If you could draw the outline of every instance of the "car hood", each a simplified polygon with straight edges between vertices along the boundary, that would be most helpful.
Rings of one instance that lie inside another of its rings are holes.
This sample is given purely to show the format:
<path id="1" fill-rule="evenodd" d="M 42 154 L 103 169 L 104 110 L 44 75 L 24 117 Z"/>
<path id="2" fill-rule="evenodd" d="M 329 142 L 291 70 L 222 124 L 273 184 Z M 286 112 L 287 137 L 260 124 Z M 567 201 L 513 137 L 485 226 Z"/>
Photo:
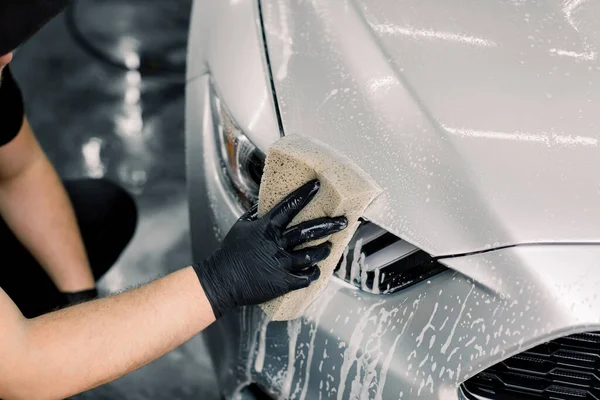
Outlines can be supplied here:
<path id="1" fill-rule="evenodd" d="M 448 2 L 443 0 L 366 1 L 313 1 L 263 0 L 261 10 L 271 71 L 285 134 L 299 134 L 314 137 L 334 147 L 369 173 L 385 191 L 367 210 L 365 217 L 434 255 L 458 254 L 523 243 L 600 242 L 600 145 L 600 66 L 596 49 L 600 49 L 600 3 L 588 1 L 509 0 Z"/>

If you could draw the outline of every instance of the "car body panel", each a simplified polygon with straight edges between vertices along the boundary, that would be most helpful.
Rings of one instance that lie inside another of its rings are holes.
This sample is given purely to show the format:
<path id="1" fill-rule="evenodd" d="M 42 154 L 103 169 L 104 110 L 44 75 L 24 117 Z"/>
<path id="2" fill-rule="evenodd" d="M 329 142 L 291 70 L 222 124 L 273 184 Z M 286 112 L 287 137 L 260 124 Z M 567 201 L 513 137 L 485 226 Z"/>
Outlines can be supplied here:
<path id="1" fill-rule="evenodd" d="M 286 322 L 268 322 L 259 308 L 247 308 L 227 316 L 216 326 L 211 328 L 213 351 L 218 354 L 219 364 L 239 366 L 235 369 L 220 369 L 226 397 L 232 398 L 238 388 L 249 382 L 255 382 L 272 391 L 273 398 L 296 399 L 459 399 L 459 383 L 488 367 L 512 355 L 554 338 L 574 333 L 600 329 L 600 298 L 597 294 L 600 277 L 597 273 L 600 246 L 584 245 L 522 246 L 479 254 L 441 260 L 452 269 L 398 293 L 385 296 L 369 295 L 336 278 L 300 320 Z M 485 276 L 483 284 L 471 277 Z M 539 273 L 540 266 L 544 266 L 544 273 Z"/>
<path id="2" fill-rule="evenodd" d="M 198 0 L 193 3 L 194 22 L 191 26 L 190 39 L 188 46 L 188 64 L 187 77 L 189 81 L 208 73 L 214 78 L 215 89 L 227 104 L 228 110 L 240 128 L 251 137 L 255 145 L 264 150 L 272 143 L 280 137 L 280 133 L 266 59 L 266 55 L 256 2 L 251 0 L 242 0 L 231 2 L 219 2 Z"/>
<path id="3" fill-rule="evenodd" d="M 311 399 L 386 398 L 458 399 L 460 382 L 499 361 L 542 342 L 578 332 L 600 330 L 599 299 L 596 293 L 600 279 L 598 233 L 600 186 L 594 173 L 599 164 L 597 118 L 589 107 L 597 106 L 597 92 L 584 90 L 598 81 L 596 61 L 591 55 L 579 57 L 571 45 L 594 49 L 596 36 L 588 13 L 599 14 L 594 2 L 574 1 L 577 7 L 567 11 L 586 43 L 579 41 L 568 23 L 558 35 L 559 3 L 535 1 L 501 1 L 483 18 L 484 2 L 447 5 L 441 1 L 378 2 L 365 11 L 362 2 L 264 1 L 262 5 L 271 65 L 285 132 L 315 137 L 337 148 L 371 174 L 386 191 L 367 211 L 366 218 L 435 255 L 454 254 L 513 244 L 518 246 L 440 259 L 450 270 L 394 294 L 370 295 L 336 277 L 303 317 L 293 322 L 268 322 L 258 307 L 243 308 L 225 316 L 204 331 L 224 397 L 233 399 L 246 384 L 257 383 L 275 398 Z M 211 254 L 242 211 L 227 183 L 218 156 L 211 96 L 218 95 L 244 133 L 263 151 L 280 135 L 275 114 L 255 111 L 269 84 L 269 70 L 262 55 L 236 52 L 235 47 L 249 44 L 262 53 L 256 0 L 219 1 L 196 0 L 192 18 L 186 106 L 186 153 L 194 259 L 198 262 Z M 526 17 L 532 23 L 540 11 L 549 20 L 532 28 L 537 41 L 558 40 L 555 53 L 532 50 L 522 43 Z M 574 78 L 567 101 L 538 97 L 541 103 L 529 102 L 542 91 L 566 89 L 565 76 L 554 80 L 544 75 L 548 71 Z M 516 24 L 510 40 L 494 36 L 495 22 L 507 19 Z M 509 63 L 513 62 L 531 69 L 521 81 Z M 503 68 L 508 76 L 501 82 L 485 82 L 485 74 L 501 74 Z M 545 130 L 558 126 L 562 112 L 565 130 L 544 136 Z M 477 23 L 462 15 L 470 9 L 479 10 Z M 435 19 L 433 8 L 443 10 L 448 19 Z M 497 46 L 478 46 L 478 39 L 493 41 Z M 251 115 L 260 115 L 261 122 L 251 128 Z M 403 21 L 411 29 L 385 26 Z M 582 107 L 581 118 L 574 118 L 574 107 Z M 523 245 L 538 240 L 554 244 Z M 242 24 L 240 36 L 235 30 L 235 21 Z M 542 119 L 546 101 L 549 120 Z M 537 81 L 530 75 L 542 70 Z M 498 109 L 485 109 L 493 101 Z"/>
<path id="4" fill-rule="evenodd" d="M 368 294 L 336 278 L 332 279 L 326 291 L 301 319 L 291 323 L 267 322 L 260 308 L 245 308 L 224 317 L 205 331 L 223 394 L 230 399 L 247 384 L 254 382 L 281 398 L 339 398 L 337 394 L 344 390 L 343 398 L 360 398 L 363 394 L 369 398 L 410 398 L 457 399 L 459 383 L 496 362 L 542 342 L 573 333 L 600 329 L 600 318 L 597 312 L 600 302 L 596 293 L 600 278 L 597 273 L 600 245 L 534 245 L 523 246 L 460 257 L 441 259 L 451 270 L 395 294 L 382 296 Z M 211 115 L 208 105 L 210 81 L 205 75 L 188 84 L 188 105 L 194 112 L 188 122 L 190 190 L 194 255 L 199 260 L 210 254 L 219 243 L 212 225 L 225 232 L 239 214 L 210 163 L 211 143 L 198 145 L 213 137 Z M 206 158 L 198 157 L 198 148 L 206 150 Z"/>
<path id="5" fill-rule="evenodd" d="M 570 6 L 558 1 L 483 1 L 449 2 L 441 0 L 372 1 L 263 1 L 264 23 L 275 87 L 282 116 L 284 132 L 305 135 L 324 141 L 357 163 L 386 190 L 366 211 L 365 217 L 435 256 L 464 253 L 520 243 L 599 242 L 600 198 L 600 145 L 600 66 L 595 48 L 600 39 L 599 8 L 595 2 L 569 1 Z"/>

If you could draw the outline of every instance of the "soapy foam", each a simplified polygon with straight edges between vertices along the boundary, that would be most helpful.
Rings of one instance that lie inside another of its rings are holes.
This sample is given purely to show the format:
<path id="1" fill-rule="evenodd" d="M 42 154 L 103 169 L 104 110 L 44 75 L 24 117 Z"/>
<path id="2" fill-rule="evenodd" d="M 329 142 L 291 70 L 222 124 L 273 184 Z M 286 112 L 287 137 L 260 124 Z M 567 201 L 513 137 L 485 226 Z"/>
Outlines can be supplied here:
<path id="1" fill-rule="evenodd" d="M 289 398 L 295 372 L 296 350 L 296 346 L 301 329 L 301 324 L 300 320 L 295 320 L 291 321 L 288 321 L 287 325 L 288 341 L 288 362 L 282 387 L 280 396 L 280 400 L 285 400 Z"/>
<path id="2" fill-rule="evenodd" d="M 263 369 L 266 349 L 266 335 L 268 326 L 270 321 L 268 317 L 269 316 L 265 316 L 262 321 L 261 327 L 259 333 L 259 343 L 255 361 L 254 368 L 257 373 L 261 373 Z"/>
<path id="3" fill-rule="evenodd" d="M 308 313 L 312 318 L 314 315 L 314 323 L 311 327 L 309 332 L 310 340 L 308 344 L 308 353 L 305 372 L 304 382 L 300 396 L 300 400 L 305 400 L 308 392 L 308 387 L 312 365 L 313 355 L 314 357 L 315 340 L 317 336 L 317 330 L 319 326 L 321 318 L 329 303 L 335 295 L 337 291 L 329 287 L 323 294 L 321 301 L 319 302 L 317 311 L 315 312 L 313 308 L 317 308 L 315 303 L 309 308 Z M 325 346 L 324 354 L 324 358 L 326 358 L 326 348 Z"/>

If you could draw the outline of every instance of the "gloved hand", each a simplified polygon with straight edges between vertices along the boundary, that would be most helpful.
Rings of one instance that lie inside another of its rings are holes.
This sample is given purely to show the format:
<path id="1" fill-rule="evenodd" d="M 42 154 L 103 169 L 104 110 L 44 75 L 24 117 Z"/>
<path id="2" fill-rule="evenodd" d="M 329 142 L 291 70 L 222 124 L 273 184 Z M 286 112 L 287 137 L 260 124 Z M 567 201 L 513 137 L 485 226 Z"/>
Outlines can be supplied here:
<path id="1" fill-rule="evenodd" d="M 330 254 L 331 244 L 327 242 L 319 245 L 298 250 L 292 249 L 306 242 L 322 238 L 342 230 L 348 225 L 345 217 L 321 218 L 299 224 L 288 229 L 286 228 L 293 218 L 307 205 L 317 192 L 320 186 L 319 181 L 315 180 L 306 184 L 291 194 L 260 219 L 256 217 L 256 206 L 237 221 L 224 239 L 220 248 L 208 259 L 194 267 L 206 295 L 217 319 L 229 310 L 241 306 L 259 304 L 275 298 L 294 290 L 307 287 L 320 276 L 320 271 L 316 265 Z"/>
<path id="2" fill-rule="evenodd" d="M 86 290 L 75 292 L 62 292 L 63 298 L 64 296 L 65 306 L 77 304 L 91 300 L 97 298 L 98 294 L 97 290 L 95 288 L 93 289 Z"/>

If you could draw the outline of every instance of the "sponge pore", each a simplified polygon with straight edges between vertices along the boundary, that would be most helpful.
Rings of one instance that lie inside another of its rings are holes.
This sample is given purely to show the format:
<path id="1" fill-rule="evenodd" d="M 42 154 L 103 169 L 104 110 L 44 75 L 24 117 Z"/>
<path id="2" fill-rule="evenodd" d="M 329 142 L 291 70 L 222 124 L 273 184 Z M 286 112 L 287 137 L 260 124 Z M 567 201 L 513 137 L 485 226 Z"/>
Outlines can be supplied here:
<path id="1" fill-rule="evenodd" d="M 269 150 L 266 161 L 259 194 L 259 215 L 263 215 L 290 193 L 310 180 L 319 179 L 321 184 L 319 192 L 313 199 L 291 222 L 290 226 L 306 221 L 325 216 L 333 217 L 343 215 L 348 218 L 348 227 L 343 231 L 321 240 L 308 243 L 304 246 L 312 246 L 328 240 L 333 244 L 330 256 L 319 264 L 321 272 L 320 278 L 309 287 L 290 293 L 261 305 L 264 312 L 274 321 L 289 320 L 299 318 L 325 288 L 346 247 L 360 224 L 358 220 L 366 208 L 382 191 L 377 184 L 363 171 L 351 161 L 328 146 L 313 139 L 297 135 L 288 135 L 277 141 Z"/>

